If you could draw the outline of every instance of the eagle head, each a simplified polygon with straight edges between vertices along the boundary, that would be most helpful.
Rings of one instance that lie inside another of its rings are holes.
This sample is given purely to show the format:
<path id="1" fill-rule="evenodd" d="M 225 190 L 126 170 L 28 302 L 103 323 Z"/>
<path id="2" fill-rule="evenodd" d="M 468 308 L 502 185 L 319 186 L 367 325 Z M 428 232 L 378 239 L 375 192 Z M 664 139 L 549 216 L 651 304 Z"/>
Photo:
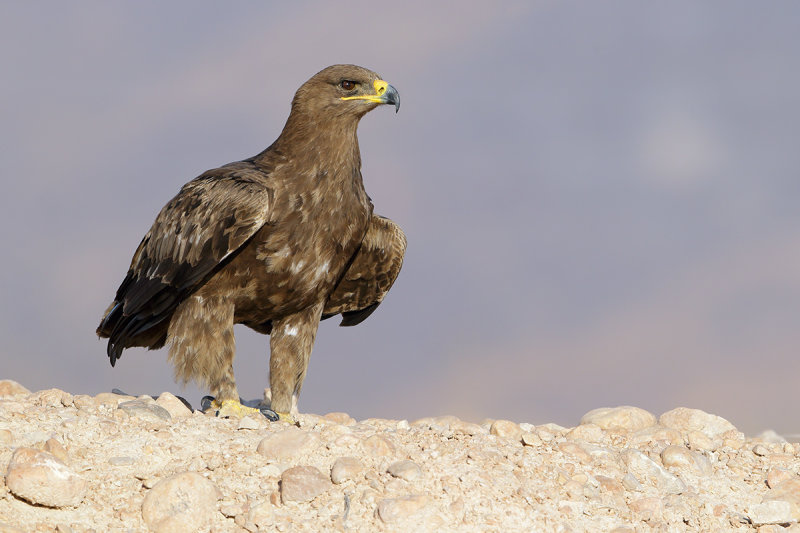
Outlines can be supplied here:
<path id="1" fill-rule="evenodd" d="M 313 76 L 299 88 L 292 102 L 292 112 L 317 114 L 324 113 L 338 115 L 350 115 L 359 118 L 371 110 L 382 104 L 394 105 L 397 113 L 400 105 L 400 98 L 396 89 L 373 71 L 354 65 L 334 65 L 324 69 Z"/>

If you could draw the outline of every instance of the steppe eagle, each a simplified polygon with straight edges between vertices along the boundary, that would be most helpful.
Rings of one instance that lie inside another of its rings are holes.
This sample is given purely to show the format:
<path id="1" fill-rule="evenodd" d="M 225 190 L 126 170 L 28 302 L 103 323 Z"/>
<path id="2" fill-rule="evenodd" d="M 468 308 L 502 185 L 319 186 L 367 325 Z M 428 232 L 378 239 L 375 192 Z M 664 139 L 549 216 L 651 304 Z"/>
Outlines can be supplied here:
<path id="1" fill-rule="evenodd" d="M 320 320 L 342 314 L 341 326 L 353 326 L 365 320 L 383 300 L 401 270 L 406 244 L 405 234 L 393 221 L 373 214 L 373 205 L 363 186 L 357 127 L 363 115 L 382 104 L 400 106 L 399 92 L 373 72 L 354 65 L 332 65 L 313 76 L 296 91 L 286 124 L 275 142 L 256 156 L 208 171 L 184 185 L 160 212 L 136 250 L 127 273 L 96 331 L 100 337 L 108 338 L 107 353 L 113 367 L 125 348 L 139 346 L 157 350 L 167 344 L 177 380 L 193 380 L 210 390 L 221 413 L 240 415 L 253 411 L 240 404 L 232 366 L 234 357 L 234 324 L 240 323 L 270 336 L 270 367 L 271 408 L 282 418 L 289 418 L 293 395 L 299 394 Z"/>

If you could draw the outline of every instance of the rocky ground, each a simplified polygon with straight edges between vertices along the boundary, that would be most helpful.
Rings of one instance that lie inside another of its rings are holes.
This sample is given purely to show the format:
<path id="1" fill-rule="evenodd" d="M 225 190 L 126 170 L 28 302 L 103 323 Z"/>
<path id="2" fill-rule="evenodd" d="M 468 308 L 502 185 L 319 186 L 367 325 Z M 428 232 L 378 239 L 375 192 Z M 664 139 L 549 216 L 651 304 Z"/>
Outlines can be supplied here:
<path id="1" fill-rule="evenodd" d="M 800 532 L 800 446 L 771 433 L 748 439 L 725 419 L 693 409 L 679 408 L 657 416 L 635 407 L 598 409 L 586 414 L 575 428 L 497 420 L 476 424 L 446 416 L 413 421 L 373 419 L 358 421 L 343 413 L 298 415 L 299 427 L 257 418 L 224 419 L 191 411 L 172 394 L 164 393 L 157 400 L 104 393 L 93 397 L 52 389 L 32 393 L 13 381 L 0 381 L 0 507 L 0 532 L 103 532 L 410 531 L 513 531 L 574 532 L 717 531 Z"/>

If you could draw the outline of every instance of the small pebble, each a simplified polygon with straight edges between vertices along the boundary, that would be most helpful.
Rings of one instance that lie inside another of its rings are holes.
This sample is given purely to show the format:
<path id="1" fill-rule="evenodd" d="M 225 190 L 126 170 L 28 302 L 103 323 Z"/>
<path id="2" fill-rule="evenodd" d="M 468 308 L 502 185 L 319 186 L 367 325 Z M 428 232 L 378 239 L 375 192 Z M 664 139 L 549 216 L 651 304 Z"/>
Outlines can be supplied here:
<path id="1" fill-rule="evenodd" d="M 687 433 L 688 447 L 694 450 L 709 451 L 714 451 L 722 446 L 722 439 L 719 437 L 712 438 L 700 431 L 694 430 Z"/>
<path id="2" fill-rule="evenodd" d="M 602 408 L 595 409 L 585 414 L 581 419 L 581 424 L 593 424 L 607 431 L 636 431 L 656 424 L 656 417 L 647 411 L 640 408 L 629 406 L 620 406 L 622 407 Z"/>
<path id="3" fill-rule="evenodd" d="M 73 404 L 78 410 L 85 411 L 96 408 L 98 404 L 92 396 L 80 394 L 73 396 Z"/>
<path id="4" fill-rule="evenodd" d="M 566 441 L 558 444 L 558 449 L 564 453 L 578 460 L 583 464 L 589 463 L 592 459 L 590 454 L 585 449 L 585 448 L 576 442 Z"/>
<path id="5" fill-rule="evenodd" d="M 584 441 L 590 443 L 602 443 L 608 439 L 607 433 L 599 426 L 593 423 L 586 423 L 578 426 L 567 432 L 566 437 L 567 439 L 572 440 Z"/>
<path id="6" fill-rule="evenodd" d="M 788 502 L 791 506 L 791 513 L 794 520 L 800 521 L 800 478 L 793 476 L 788 479 L 776 483 L 763 497 L 764 501 L 778 500 Z"/>
<path id="7" fill-rule="evenodd" d="M 393 442 L 387 437 L 379 435 L 372 435 L 361 442 L 363 448 L 366 453 L 375 457 L 385 457 L 394 454 L 396 448 Z"/>
<path id="8" fill-rule="evenodd" d="M 793 478 L 793 474 L 784 468 L 771 468 L 767 475 L 766 482 L 768 487 L 774 488 L 782 482 Z"/>
<path id="9" fill-rule="evenodd" d="M 68 463 L 68 455 L 66 450 L 62 444 L 58 440 L 51 438 L 44 443 L 43 450 L 52 454 L 61 461 L 66 464 Z"/>
<path id="10" fill-rule="evenodd" d="M 0 429 L 0 444 L 6 445 L 10 445 L 14 442 L 13 434 L 10 430 L 6 429 Z"/>
<path id="11" fill-rule="evenodd" d="M 166 410 L 170 415 L 172 419 L 180 419 L 188 417 L 192 415 L 192 411 L 177 397 L 169 392 L 163 392 L 158 397 L 155 403 Z"/>
<path id="12" fill-rule="evenodd" d="M 388 473 L 395 477 L 408 481 L 412 481 L 418 479 L 422 474 L 420 467 L 415 462 L 408 460 L 403 460 L 391 464 L 388 468 Z"/>
<path id="13" fill-rule="evenodd" d="M 521 441 L 521 437 L 523 432 L 519 425 L 511 421 L 505 420 L 495 420 L 490 427 L 490 434 L 500 437 L 515 441 Z"/>
<path id="14" fill-rule="evenodd" d="M 356 478 L 364 469 L 363 463 L 354 457 L 339 457 L 334 463 L 331 469 L 331 479 L 333 483 L 337 485 Z"/>
<path id="15" fill-rule="evenodd" d="M 700 431 L 710 438 L 719 436 L 728 431 L 737 429 L 732 424 L 723 418 L 700 410 L 681 407 L 667 412 L 663 414 L 659 417 L 659 423 L 664 426 L 686 432 L 695 431 Z"/>
<path id="16" fill-rule="evenodd" d="M 524 445 L 527 446 L 537 446 L 543 443 L 542 439 L 535 433 L 527 432 L 522 434 L 521 438 Z"/>
<path id="17" fill-rule="evenodd" d="M 257 430 L 266 427 L 266 422 L 262 422 L 255 419 L 249 415 L 241 418 L 237 427 L 238 430 Z"/>
<path id="18" fill-rule="evenodd" d="M 754 446 L 752 450 L 755 455 L 760 456 L 766 456 L 770 454 L 771 453 L 769 449 L 763 444 L 759 443 Z"/>
<path id="19" fill-rule="evenodd" d="M 4 380 L 0 380 L 0 397 L 30 395 L 31 391 L 26 388 L 19 383 L 15 381 L 7 379 L 2 379 Z"/>
<path id="20" fill-rule="evenodd" d="M 324 419 L 335 423 L 347 426 L 351 426 L 357 423 L 355 419 L 354 419 L 346 413 L 340 412 L 332 412 L 323 416 Z"/>
<path id="21" fill-rule="evenodd" d="M 153 403 L 146 402 L 140 399 L 120 402 L 117 407 L 122 411 L 126 413 L 130 416 L 153 422 L 167 422 L 171 420 L 171 415 L 166 409 Z"/>
<path id="22" fill-rule="evenodd" d="M 378 507 L 378 515 L 383 522 L 390 523 L 399 522 L 417 513 L 428 505 L 428 497 L 424 495 L 410 495 L 405 497 L 384 499 L 379 502 Z"/>
<path id="23" fill-rule="evenodd" d="M 194 531 L 208 527 L 216 510 L 217 496 L 217 488 L 213 483 L 201 475 L 194 472 L 182 472 L 161 480 L 146 493 L 142 506 L 142 518 L 151 530 L 160 531 Z"/>
<path id="24" fill-rule="evenodd" d="M 603 490 L 612 494 L 616 495 L 620 495 L 624 494 L 625 487 L 621 482 L 615 479 L 602 475 L 598 475 L 594 477 L 598 483 Z"/>
<path id="25" fill-rule="evenodd" d="M 127 395 L 117 394 L 109 392 L 98 393 L 94 398 L 95 405 L 101 405 L 115 408 L 119 406 L 119 404 L 123 402 L 136 400 L 136 397 Z"/>
<path id="26" fill-rule="evenodd" d="M 330 487 L 331 482 L 328 477 L 322 474 L 316 467 L 310 466 L 295 466 L 284 471 L 281 477 L 280 488 L 281 499 L 284 503 L 289 502 L 304 502 L 312 500 Z"/>
<path id="27" fill-rule="evenodd" d="M 266 457 L 280 460 L 287 459 L 305 454 L 310 453 L 317 444 L 319 438 L 315 435 L 296 427 L 292 426 L 266 437 L 260 441 L 257 447 L 257 452 Z"/>
<path id="28" fill-rule="evenodd" d="M 711 467 L 708 461 L 705 457 L 682 446 L 670 445 L 661 452 L 661 456 L 662 464 L 667 467 L 673 467 L 679 469 L 683 468 L 688 469 L 699 475 L 711 475 Z"/>
<path id="29" fill-rule="evenodd" d="M 486 432 L 484 428 L 481 425 L 465 421 L 459 420 L 452 424 L 451 427 L 452 431 L 457 434 L 463 434 L 472 436 L 480 434 L 485 434 Z"/>
<path id="30" fill-rule="evenodd" d="M 663 504 L 661 499 L 657 497 L 644 497 L 630 502 L 628 506 L 630 510 L 636 514 L 641 520 L 648 521 L 652 520 L 660 515 L 663 509 Z"/>
<path id="31" fill-rule="evenodd" d="M 666 470 L 640 451 L 629 449 L 622 452 L 621 457 L 624 463 L 628 468 L 629 472 L 639 479 L 646 480 L 667 494 L 680 494 L 685 491 L 686 487 L 684 483 L 677 477 Z"/>
<path id="32" fill-rule="evenodd" d="M 791 506 L 789 502 L 777 500 L 751 505 L 747 514 L 754 525 L 773 524 L 781 524 L 788 523 L 793 521 Z"/>
<path id="33" fill-rule="evenodd" d="M 268 501 L 262 500 L 252 504 L 247 515 L 247 521 L 253 524 L 260 530 L 266 529 L 274 523 L 274 506 Z"/>

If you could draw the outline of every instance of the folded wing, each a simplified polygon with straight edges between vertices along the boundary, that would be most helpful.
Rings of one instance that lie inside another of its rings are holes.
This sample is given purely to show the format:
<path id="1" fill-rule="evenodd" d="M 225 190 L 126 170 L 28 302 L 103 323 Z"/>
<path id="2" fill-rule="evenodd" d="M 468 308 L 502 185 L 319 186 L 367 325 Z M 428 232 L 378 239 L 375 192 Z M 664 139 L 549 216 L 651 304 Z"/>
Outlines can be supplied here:
<path id="1" fill-rule="evenodd" d="M 272 202 L 272 191 L 264 185 L 262 172 L 250 163 L 241 162 L 209 171 L 188 183 L 161 211 L 135 253 L 128 272 L 97 331 L 99 336 L 109 338 L 107 351 L 113 366 L 125 347 L 163 344 L 167 320 L 182 301 L 205 283 L 237 254 L 266 222 Z"/>
<path id="2" fill-rule="evenodd" d="M 341 326 L 350 326 L 357 325 L 368 317 L 383 300 L 400 272 L 406 247 L 406 238 L 400 227 L 387 218 L 373 215 L 366 235 L 359 250 L 339 284 L 329 298 L 323 311 L 323 318 L 329 318 L 337 314 L 342 314 Z"/>

